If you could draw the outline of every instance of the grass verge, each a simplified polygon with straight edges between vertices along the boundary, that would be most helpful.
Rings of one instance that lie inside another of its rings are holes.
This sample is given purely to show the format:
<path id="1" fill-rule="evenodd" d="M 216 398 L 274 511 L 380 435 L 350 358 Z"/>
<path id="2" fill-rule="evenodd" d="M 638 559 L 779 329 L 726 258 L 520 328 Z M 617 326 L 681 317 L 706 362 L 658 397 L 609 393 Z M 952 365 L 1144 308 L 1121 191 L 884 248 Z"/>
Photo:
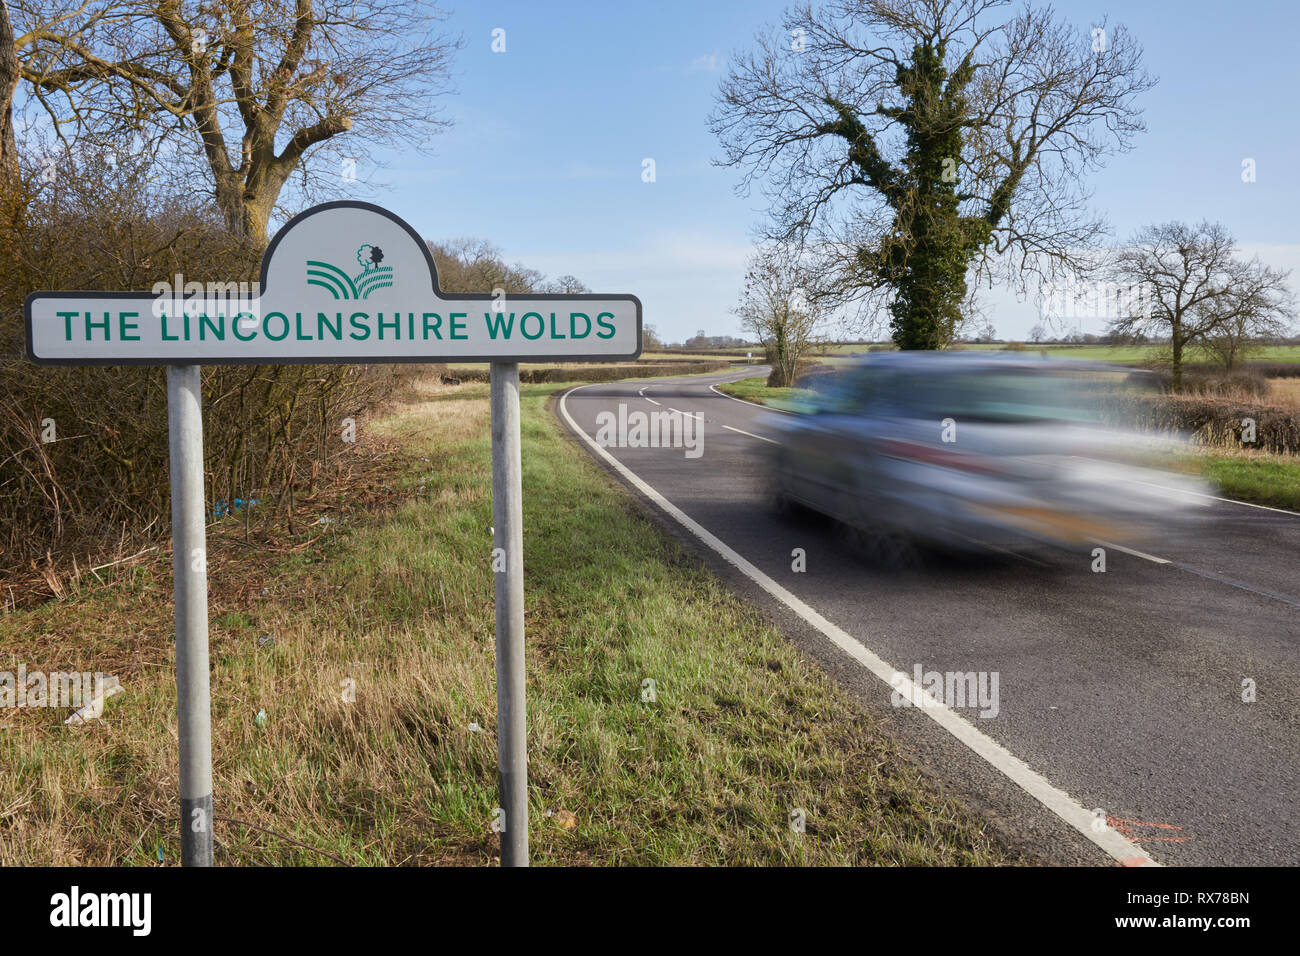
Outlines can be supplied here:
<path id="1" fill-rule="evenodd" d="M 803 403 L 810 402 L 816 393 L 810 389 L 790 387 L 767 387 L 765 377 L 760 376 L 716 385 L 718 390 L 743 400 L 772 407 L 798 411 Z"/>
<path id="2" fill-rule="evenodd" d="M 1244 501 L 1291 510 L 1300 510 L 1300 457 L 1239 450 L 1204 448 L 1191 459 L 1191 464 L 1208 480 L 1218 486 L 1224 496 Z"/>
<path id="3" fill-rule="evenodd" d="M 564 435 L 544 404 L 559 386 L 524 388 L 523 424 L 532 844 L 535 862 L 578 864 L 988 864 L 1010 859 L 974 818 L 904 760 L 889 737 L 795 649 L 639 511 L 623 491 Z M 303 501 L 307 516 L 326 511 L 335 516 L 271 547 L 246 542 L 237 519 L 212 525 L 209 552 L 217 860 L 223 864 L 319 864 L 325 853 L 351 864 L 490 863 L 497 843 L 489 828 L 496 800 L 490 465 L 486 386 L 448 390 L 424 384 L 416 400 L 360 431 L 373 466 L 344 501 Z M 104 718 L 77 729 L 63 725 L 67 709 L 0 709 L 0 861 L 6 864 L 173 864 L 177 861 L 175 688 L 168 560 L 163 556 L 111 571 L 104 583 L 34 609 L 0 615 L 0 670 L 105 670 L 119 675 L 127 691 L 109 700 Z M 806 833 L 793 833 L 788 820 L 796 808 L 806 813 Z M 355 703 L 340 699 L 347 679 L 355 681 Z"/>

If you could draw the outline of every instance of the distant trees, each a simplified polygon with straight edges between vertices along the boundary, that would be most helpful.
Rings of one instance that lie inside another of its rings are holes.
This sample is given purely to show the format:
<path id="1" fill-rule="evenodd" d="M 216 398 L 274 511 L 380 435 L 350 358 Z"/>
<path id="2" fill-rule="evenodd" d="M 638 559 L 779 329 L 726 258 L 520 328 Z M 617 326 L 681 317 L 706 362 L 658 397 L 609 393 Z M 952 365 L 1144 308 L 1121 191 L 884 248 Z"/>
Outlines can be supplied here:
<path id="1" fill-rule="evenodd" d="M 767 384 L 775 388 L 794 384 L 799 361 L 814 346 L 822 341 L 827 317 L 823 298 L 818 295 L 817 276 L 790 247 L 774 245 L 761 248 L 751 257 L 741 298 L 733 312 L 741 320 L 742 328 L 755 336 L 765 348 L 772 369 Z"/>
<path id="2" fill-rule="evenodd" d="M 1169 336 L 1173 387 L 1181 388 L 1184 357 L 1190 346 L 1202 346 L 1230 365 L 1238 359 L 1250 339 L 1284 334 L 1293 315 L 1293 297 L 1286 281 L 1289 273 L 1263 265 L 1256 256 L 1248 261 L 1237 256 L 1236 243 L 1221 224 L 1205 222 L 1192 226 L 1177 221 L 1145 227 L 1113 255 L 1108 268 L 1111 279 L 1134 288 L 1138 294 L 1128 297 L 1137 305 L 1111 324 L 1115 335 L 1150 334 Z"/>
<path id="3" fill-rule="evenodd" d="M 977 279 L 998 270 L 1020 289 L 1032 278 L 1084 267 L 1080 251 L 1096 244 L 1103 227 L 1088 211 L 1082 174 L 1100 165 L 1108 153 L 1126 149 L 1143 126 L 1134 100 L 1154 84 L 1141 67 L 1142 50 L 1122 27 L 1098 26 L 1087 32 L 1069 27 L 1049 8 L 1026 7 L 1000 22 L 988 16 L 1006 0 L 833 0 L 818 7 L 805 4 L 786 12 L 780 34 L 759 39 L 757 50 L 739 58 L 722 84 L 710 127 L 723 145 L 723 164 L 744 167 L 743 192 L 758 182 L 772 201 L 768 239 L 820 249 L 836 282 L 827 292 L 878 300 L 888 308 L 894 342 L 903 349 L 939 349 L 954 338 L 962 320 L 969 273 Z"/>
<path id="4" fill-rule="evenodd" d="M 536 291 L 564 295 L 590 294 L 592 290 L 584 283 L 572 275 L 565 275 L 545 283 Z"/>
<path id="5" fill-rule="evenodd" d="M 583 282 L 570 274 L 548 281 L 543 273 L 518 263 L 507 264 L 498 248 L 487 240 L 475 238 L 460 238 L 440 243 L 426 240 L 435 264 L 440 289 L 445 292 L 487 294 L 498 292 L 510 294 L 546 293 L 559 294 L 583 294 L 591 291 Z"/>
<path id="6" fill-rule="evenodd" d="M 709 335 L 703 330 L 699 330 L 695 335 L 689 338 L 682 344 L 682 348 L 699 350 L 742 347 L 749 344 L 744 338 L 728 335 Z"/>

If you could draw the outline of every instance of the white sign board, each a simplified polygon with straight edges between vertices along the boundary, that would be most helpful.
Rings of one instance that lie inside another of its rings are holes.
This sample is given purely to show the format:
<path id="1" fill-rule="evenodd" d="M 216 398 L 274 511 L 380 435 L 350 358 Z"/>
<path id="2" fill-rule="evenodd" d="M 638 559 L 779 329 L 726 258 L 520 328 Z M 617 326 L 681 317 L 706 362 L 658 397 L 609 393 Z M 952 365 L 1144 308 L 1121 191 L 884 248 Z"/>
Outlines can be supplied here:
<path id="1" fill-rule="evenodd" d="M 277 364 L 290 363 L 602 361 L 635 359 L 641 352 L 642 305 L 634 295 L 445 294 L 440 292 L 430 250 L 413 228 L 391 212 L 369 203 L 342 201 L 318 205 L 294 218 L 277 233 L 262 259 L 260 283 L 254 288 L 234 282 L 212 284 L 161 282 L 149 293 L 37 292 L 26 299 L 28 357 L 39 364 Z"/>

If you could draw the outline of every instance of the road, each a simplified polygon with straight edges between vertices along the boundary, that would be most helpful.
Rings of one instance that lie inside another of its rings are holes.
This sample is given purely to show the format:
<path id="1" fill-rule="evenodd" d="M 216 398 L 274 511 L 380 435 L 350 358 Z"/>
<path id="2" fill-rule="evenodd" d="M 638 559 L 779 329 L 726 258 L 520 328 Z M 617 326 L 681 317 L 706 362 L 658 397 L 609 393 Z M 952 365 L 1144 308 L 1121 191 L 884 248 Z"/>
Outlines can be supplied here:
<path id="1" fill-rule="evenodd" d="M 750 369 L 713 375 L 592 385 L 569 391 L 556 409 L 585 447 L 630 486 L 744 596 L 754 601 L 893 729 L 915 758 L 1003 830 L 1053 861 L 1173 865 L 1296 865 L 1300 854 L 1300 515 L 1207 498 L 1212 523 L 1142 554 L 1108 550 L 1106 572 L 1092 572 L 1090 551 L 1049 564 L 994 553 L 972 560 L 930 559 L 919 569 L 900 572 L 874 567 L 846 548 L 826 521 L 778 516 L 770 506 L 764 480 L 765 422 L 775 413 L 722 395 L 709 386 L 761 373 Z M 933 709 L 891 705 L 890 668 L 911 676 L 919 663 L 924 671 L 997 673 L 1000 682 L 996 717 L 972 708 Z M 618 413 L 620 403 L 627 412 L 680 410 L 702 428 L 698 458 L 679 448 L 595 447 L 602 412 Z M 802 548 L 807 570 L 793 570 L 792 552 Z M 1255 700 L 1243 701 L 1244 682 L 1253 682 Z"/>

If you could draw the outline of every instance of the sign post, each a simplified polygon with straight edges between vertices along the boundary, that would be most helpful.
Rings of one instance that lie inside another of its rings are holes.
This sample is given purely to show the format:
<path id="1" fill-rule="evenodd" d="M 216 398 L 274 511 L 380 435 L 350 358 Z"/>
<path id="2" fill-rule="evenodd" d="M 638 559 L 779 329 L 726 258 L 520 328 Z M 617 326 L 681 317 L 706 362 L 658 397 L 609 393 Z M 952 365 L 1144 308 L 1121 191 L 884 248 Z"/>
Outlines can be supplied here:
<path id="1" fill-rule="evenodd" d="M 25 303 L 28 358 L 44 365 L 167 365 L 177 669 L 182 860 L 185 866 L 211 866 L 213 859 L 209 668 L 200 367 L 207 364 L 490 362 L 499 770 L 502 865 L 528 864 L 528 811 L 523 586 L 519 362 L 634 361 L 641 353 L 642 311 L 638 298 L 627 294 L 443 294 L 428 245 L 413 228 L 388 210 L 368 203 L 343 201 L 317 205 L 294 218 L 277 233 L 264 254 L 257 288 L 231 283 L 159 282 L 151 292 L 36 292 Z"/>
<path id="2" fill-rule="evenodd" d="M 196 365 L 168 365 L 167 381 L 173 549 L 176 668 L 178 707 L 180 822 L 182 861 L 183 866 L 211 866 L 213 862 L 212 801 L 206 541 L 200 368 Z"/>
<path id="3" fill-rule="evenodd" d="M 528 866 L 528 813 L 526 747 L 526 673 L 524 643 L 521 457 L 519 409 L 519 372 L 517 363 L 492 363 L 490 392 L 493 492 L 494 546 L 502 550 L 504 570 L 495 574 L 495 589 L 499 788 L 505 820 L 501 836 L 501 862 L 503 866 Z"/>

